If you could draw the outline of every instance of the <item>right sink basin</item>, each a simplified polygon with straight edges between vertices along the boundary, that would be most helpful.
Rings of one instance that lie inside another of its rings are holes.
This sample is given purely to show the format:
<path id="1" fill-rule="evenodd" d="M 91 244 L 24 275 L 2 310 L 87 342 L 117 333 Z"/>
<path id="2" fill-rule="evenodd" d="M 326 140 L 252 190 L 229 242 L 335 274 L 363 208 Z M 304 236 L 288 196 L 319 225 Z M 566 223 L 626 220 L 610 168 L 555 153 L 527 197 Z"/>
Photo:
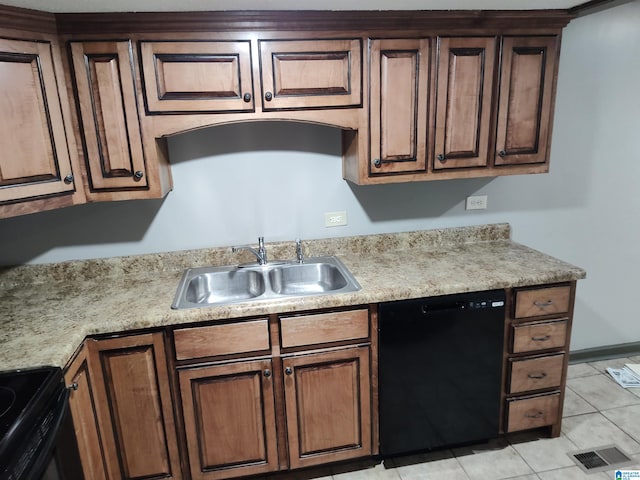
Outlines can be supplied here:
<path id="1" fill-rule="evenodd" d="M 187 269 L 184 273 L 178 288 L 172 305 L 173 309 L 193 308 L 253 301 L 352 292 L 361 288 L 357 281 L 340 260 L 333 256 L 307 258 L 304 263 L 278 261 L 264 265 L 209 267 Z"/>
<path id="2" fill-rule="evenodd" d="M 271 287 L 276 294 L 283 295 L 301 295 L 318 294 L 342 289 L 348 285 L 348 280 L 343 271 L 334 264 L 323 262 L 316 263 L 290 264 L 273 268 L 269 273 L 269 278 Z"/>

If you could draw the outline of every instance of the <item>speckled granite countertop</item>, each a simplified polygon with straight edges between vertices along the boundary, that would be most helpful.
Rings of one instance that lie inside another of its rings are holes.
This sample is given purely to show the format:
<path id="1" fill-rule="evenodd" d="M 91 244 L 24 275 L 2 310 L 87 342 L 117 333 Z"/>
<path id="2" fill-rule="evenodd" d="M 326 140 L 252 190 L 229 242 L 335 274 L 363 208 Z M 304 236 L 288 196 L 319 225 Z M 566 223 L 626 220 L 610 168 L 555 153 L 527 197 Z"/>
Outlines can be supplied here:
<path id="1" fill-rule="evenodd" d="M 17 267 L 0 270 L 0 371 L 44 365 L 64 366 L 86 336 L 202 321 L 372 303 L 393 300 L 576 280 L 586 277 L 584 270 L 512 241 L 508 223 L 405 233 L 306 241 L 304 247 L 306 256 L 337 255 L 350 270 L 362 286 L 360 291 L 352 293 L 236 304 L 232 305 L 172 311 L 171 306 L 183 269 L 191 267 L 232 264 L 252 260 L 222 248 Z M 294 242 L 267 244 L 270 258 L 295 258 Z"/>

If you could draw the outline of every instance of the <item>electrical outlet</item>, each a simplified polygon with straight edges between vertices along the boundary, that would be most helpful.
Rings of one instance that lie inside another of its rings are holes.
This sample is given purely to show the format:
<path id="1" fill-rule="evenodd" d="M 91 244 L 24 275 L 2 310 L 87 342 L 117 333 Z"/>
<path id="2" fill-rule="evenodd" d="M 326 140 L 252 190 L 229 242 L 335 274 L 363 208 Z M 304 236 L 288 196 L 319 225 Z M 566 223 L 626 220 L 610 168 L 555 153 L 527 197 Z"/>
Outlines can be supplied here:
<path id="1" fill-rule="evenodd" d="M 466 198 L 466 210 L 472 210 L 487 209 L 487 195 L 478 195 L 476 196 L 470 196 Z"/>
<path id="2" fill-rule="evenodd" d="M 338 211 L 336 212 L 329 212 L 325 213 L 325 226 L 328 227 L 344 226 L 347 225 L 347 215 L 346 211 Z"/>

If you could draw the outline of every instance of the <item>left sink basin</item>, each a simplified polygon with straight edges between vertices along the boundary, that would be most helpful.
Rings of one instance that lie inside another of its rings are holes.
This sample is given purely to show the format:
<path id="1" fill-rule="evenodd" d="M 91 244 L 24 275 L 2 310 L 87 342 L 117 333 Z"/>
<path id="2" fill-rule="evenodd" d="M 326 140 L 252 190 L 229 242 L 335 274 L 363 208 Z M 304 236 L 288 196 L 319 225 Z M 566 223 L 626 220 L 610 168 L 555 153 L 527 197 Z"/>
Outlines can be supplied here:
<path id="1" fill-rule="evenodd" d="M 193 308 L 292 297 L 304 297 L 314 295 L 353 292 L 361 289 L 357 281 L 340 260 L 333 256 L 308 258 L 305 263 L 289 262 L 273 262 L 265 265 L 206 267 L 187 269 L 184 273 L 179 285 L 172 305 L 173 309 Z"/>
<path id="2" fill-rule="evenodd" d="M 265 290 L 265 284 L 263 276 L 258 271 L 237 269 L 233 270 L 224 269 L 219 271 L 208 271 L 196 274 L 187 281 L 184 293 L 184 301 L 194 304 L 211 304 L 234 301 L 242 301 L 262 295 Z"/>

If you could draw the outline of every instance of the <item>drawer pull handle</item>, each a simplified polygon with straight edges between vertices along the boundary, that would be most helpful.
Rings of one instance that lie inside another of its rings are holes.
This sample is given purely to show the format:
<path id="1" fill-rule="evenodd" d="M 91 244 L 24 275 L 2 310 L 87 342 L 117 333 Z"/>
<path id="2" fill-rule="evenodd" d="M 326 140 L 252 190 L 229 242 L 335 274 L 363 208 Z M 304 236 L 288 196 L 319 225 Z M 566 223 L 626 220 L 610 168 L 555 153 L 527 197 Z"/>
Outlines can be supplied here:
<path id="1" fill-rule="evenodd" d="M 285 370 L 285 374 L 288 375 L 292 375 L 293 371 L 294 370 L 290 367 L 286 367 Z"/>
<path id="2" fill-rule="evenodd" d="M 525 417 L 535 419 L 540 418 L 545 414 L 541 411 L 539 411 L 535 413 L 525 413 Z"/>
<path id="3" fill-rule="evenodd" d="M 537 342 L 544 342 L 550 339 L 552 337 L 548 334 L 540 337 L 531 337 L 531 340 Z"/>
<path id="4" fill-rule="evenodd" d="M 547 374 L 544 372 L 542 372 L 538 374 L 528 374 L 528 378 L 533 379 L 543 379 L 547 377 Z"/>
<path id="5" fill-rule="evenodd" d="M 543 309 L 552 306 L 554 302 L 552 300 L 548 300 L 544 302 L 536 301 L 533 302 L 536 307 Z"/>

